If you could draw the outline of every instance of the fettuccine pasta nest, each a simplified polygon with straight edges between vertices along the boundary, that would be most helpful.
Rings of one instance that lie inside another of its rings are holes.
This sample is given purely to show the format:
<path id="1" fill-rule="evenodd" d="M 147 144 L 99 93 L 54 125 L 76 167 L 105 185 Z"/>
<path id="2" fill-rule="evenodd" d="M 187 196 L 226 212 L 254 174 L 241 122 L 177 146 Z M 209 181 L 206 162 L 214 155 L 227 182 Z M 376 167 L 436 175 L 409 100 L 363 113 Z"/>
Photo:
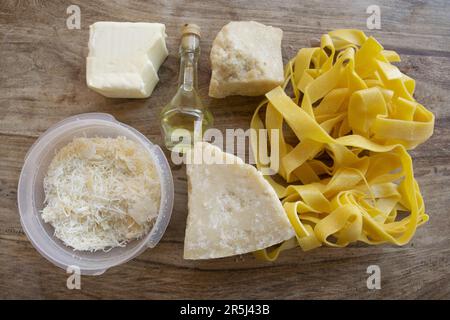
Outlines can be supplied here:
<path id="1" fill-rule="evenodd" d="M 411 157 L 406 150 L 411 149 L 428 139 L 433 133 L 434 115 L 413 98 L 415 81 L 401 72 L 393 63 L 401 60 L 395 52 L 386 50 L 372 37 L 368 37 L 360 30 L 336 30 L 322 36 L 320 47 L 301 49 L 286 67 L 284 88 L 278 87 L 267 93 L 266 98 L 257 108 L 251 122 L 252 129 L 280 130 L 279 141 L 268 141 L 269 147 L 278 142 L 279 158 L 278 175 L 284 180 L 280 182 L 269 176 L 265 176 L 276 191 L 296 232 L 296 237 L 274 248 L 258 251 L 255 255 L 270 260 L 275 260 L 281 251 L 298 245 L 305 251 L 324 245 L 335 247 L 343 247 L 358 241 L 373 245 L 384 243 L 403 245 L 409 242 L 419 225 L 425 223 L 428 219 L 418 184 L 414 177 Z M 258 169 L 264 167 L 258 157 L 259 137 L 252 137 L 251 142 Z M 286 124 L 296 137 L 295 143 L 288 142 Z M 265 110 L 265 117 L 261 120 L 261 115 Z"/>

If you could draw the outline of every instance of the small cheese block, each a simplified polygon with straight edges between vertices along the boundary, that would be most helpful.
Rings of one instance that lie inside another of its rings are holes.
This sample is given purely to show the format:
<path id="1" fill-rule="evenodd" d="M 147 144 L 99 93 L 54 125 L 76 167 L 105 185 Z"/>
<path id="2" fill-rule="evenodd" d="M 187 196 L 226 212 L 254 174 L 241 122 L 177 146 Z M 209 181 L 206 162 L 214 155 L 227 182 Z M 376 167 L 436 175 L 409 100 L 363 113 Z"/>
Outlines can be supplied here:
<path id="1" fill-rule="evenodd" d="M 239 158 L 231 154 L 224 153 L 218 148 L 206 142 L 197 142 L 193 153 L 203 155 L 202 162 L 198 163 L 199 157 L 192 157 L 193 162 L 187 164 L 188 186 L 188 206 L 189 210 L 185 234 L 184 259 L 203 259 L 218 258 L 251 252 L 277 244 L 294 237 L 294 231 L 274 190 L 255 167 L 245 163 Z"/>
<path id="2" fill-rule="evenodd" d="M 89 53 L 87 60 L 87 83 L 90 88 L 108 97 L 125 98 L 144 98 L 150 96 L 159 79 L 157 73 L 160 66 L 166 58 L 168 54 L 165 42 L 165 25 L 157 23 L 106 22 L 97 22 L 90 26 Z"/>
<path id="3" fill-rule="evenodd" d="M 212 69 L 212 73 L 209 90 L 209 96 L 217 98 L 221 98 L 231 95 L 238 95 L 255 96 L 262 95 L 284 82 L 284 74 L 281 47 L 281 42 L 283 33 L 281 29 L 268 26 L 252 21 L 242 21 L 238 22 L 231 22 L 224 26 L 218 34 L 213 43 L 210 57 Z"/>

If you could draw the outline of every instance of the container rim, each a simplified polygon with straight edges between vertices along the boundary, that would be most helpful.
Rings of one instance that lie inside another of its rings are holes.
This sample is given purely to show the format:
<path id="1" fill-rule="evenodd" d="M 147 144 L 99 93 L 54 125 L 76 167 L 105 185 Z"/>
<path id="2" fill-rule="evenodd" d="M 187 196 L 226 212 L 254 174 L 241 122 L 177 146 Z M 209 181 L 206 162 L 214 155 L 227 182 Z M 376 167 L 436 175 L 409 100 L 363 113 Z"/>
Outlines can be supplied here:
<path id="1" fill-rule="evenodd" d="M 78 266 L 82 275 L 100 275 L 110 268 L 128 261 L 140 254 L 147 248 L 154 248 L 162 237 L 170 220 L 173 207 L 174 192 L 173 179 L 168 161 L 161 148 L 153 143 L 141 133 L 132 127 L 116 120 L 112 115 L 104 113 L 85 113 L 69 117 L 55 124 L 48 129 L 35 141 L 26 154 L 18 183 L 17 199 L 21 225 L 27 237 L 35 249 L 44 257 L 55 265 L 63 269 L 73 266 Z M 115 256 L 99 260 L 98 266 L 93 266 L 75 258 L 75 253 L 69 256 L 66 251 L 61 250 L 60 246 L 42 227 L 39 223 L 32 223 L 36 212 L 34 205 L 34 182 L 36 178 L 36 171 L 32 177 L 27 172 L 33 172 L 33 160 L 40 158 L 45 147 L 61 135 L 63 131 L 92 126 L 93 125 L 115 127 L 129 133 L 136 138 L 142 146 L 146 148 L 152 158 L 158 173 L 161 187 L 161 198 L 158 216 L 152 228 L 144 237 L 137 241 L 142 241 L 130 250 Z M 66 255 L 68 260 L 73 260 L 74 264 L 69 264 L 56 257 L 54 251 L 59 251 L 59 254 Z M 43 245 L 53 249 L 53 254 L 44 249 Z"/>

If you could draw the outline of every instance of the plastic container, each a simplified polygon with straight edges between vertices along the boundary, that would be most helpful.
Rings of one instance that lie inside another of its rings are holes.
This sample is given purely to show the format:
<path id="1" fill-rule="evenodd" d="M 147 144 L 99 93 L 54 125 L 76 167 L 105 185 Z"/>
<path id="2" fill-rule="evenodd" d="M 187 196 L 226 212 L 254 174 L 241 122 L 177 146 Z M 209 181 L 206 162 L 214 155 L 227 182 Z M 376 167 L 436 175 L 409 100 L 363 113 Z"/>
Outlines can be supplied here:
<path id="1" fill-rule="evenodd" d="M 100 275 L 110 268 L 126 262 L 142 253 L 146 249 L 155 247 L 162 237 L 169 222 L 172 213 L 174 192 L 172 174 L 166 158 L 159 146 L 153 144 L 143 135 L 131 127 L 119 122 L 112 115 L 101 113 L 87 113 L 68 118 L 51 127 L 35 142 L 26 155 L 24 165 L 21 172 L 18 188 L 18 205 L 22 226 L 27 236 L 35 248 L 46 258 L 57 266 L 66 269 L 70 266 L 78 267 L 83 275 Z M 161 184 L 161 202 L 158 217 L 153 227 L 145 237 L 130 242 L 124 247 L 116 247 L 107 252 L 100 251 L 94 252 L 75 251 L 53 235 L 54 231 L 53 227 L 42 220 L 40 212 L 43 208 L 44 200 L 43 180 L 47 172 L 48 167 L 56 152 L 62 147 L 72 141 L 73 137 L 111 137 L 124 136 L 136 142 L 148 151 L 152 157 L 158 172 Z"/>

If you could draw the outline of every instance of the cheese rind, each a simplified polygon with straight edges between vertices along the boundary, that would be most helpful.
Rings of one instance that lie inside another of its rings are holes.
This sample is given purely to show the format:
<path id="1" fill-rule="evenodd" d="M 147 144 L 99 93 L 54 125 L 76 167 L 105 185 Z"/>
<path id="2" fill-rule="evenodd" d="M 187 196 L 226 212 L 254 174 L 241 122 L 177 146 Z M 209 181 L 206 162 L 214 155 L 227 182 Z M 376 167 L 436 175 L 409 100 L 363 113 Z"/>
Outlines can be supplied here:
<path id="1" fill-rule="evenodd" d="M 221 98 L 231 95 L 240 95 L 255 96 L 262 95 L 284 82 L 284 75 L 281 48 L 281 42 L 283 33 L 281 29 L 268 26 L 252 21 L 241 21 L 239 22 L 231 22 L 225 25 L 214 40 L 210 56 L 212 69 L 212 73 L 209 90 L 209 96 L 217 98 Z"/>
<path id="2" fill-rule="evenodd" d="M 158 69 L 168 55 L 165 40 L 165 25 L 157 23 L 104 22 L 97 22 L 90 26 L 89 53 L 87 60 L 86 80 L 89 87 L 107 97 L 124 98 L 145 98 L 150 96 L 159 79 L 157 75 Z"/>
<path id="3" fill-rule="evenodd" d="M 259 250 L 276 244 L 293 237 L 294 233 L 282 206 L 274 190 L 255 167 L 245 163 L 241 159 L 230 154 L 226 154 L 216 147 L 204 142 L 200 142 L 195 145 L 194 149 L 203 153 L 203 164 L 187 164 L 188 186 L 189 195 L 188 202 L 189 211 L 186 228 L 184 250 L 184 259 L 205 259 L 225 257 Z M 217 155 L 222 156 L 226 164 L 214 162 L 205 159 L 209 154 L 217 160 Z"/>

